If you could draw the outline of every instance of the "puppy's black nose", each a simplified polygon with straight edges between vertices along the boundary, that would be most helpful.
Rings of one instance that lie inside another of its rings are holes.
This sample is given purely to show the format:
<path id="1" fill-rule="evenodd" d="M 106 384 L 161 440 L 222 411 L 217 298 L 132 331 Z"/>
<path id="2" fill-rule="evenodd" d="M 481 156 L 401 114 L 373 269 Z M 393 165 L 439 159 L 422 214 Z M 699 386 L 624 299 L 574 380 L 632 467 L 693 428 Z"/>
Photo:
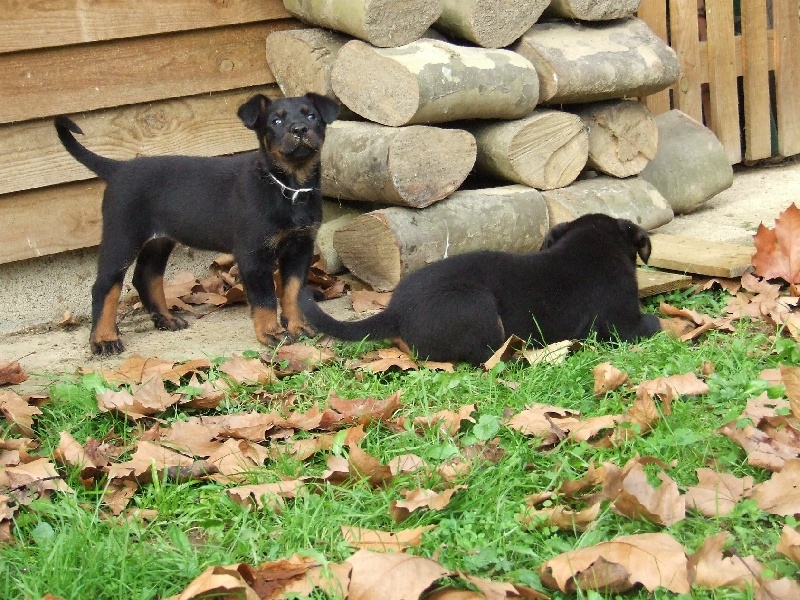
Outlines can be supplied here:
<path id="1" fill-rule="evenodd" d="M 304 134 L 308 131 L 308 127 L 304 124 L 294 124 L 291 129 L 291 132 L 295 135 L 300 136 Z"/>

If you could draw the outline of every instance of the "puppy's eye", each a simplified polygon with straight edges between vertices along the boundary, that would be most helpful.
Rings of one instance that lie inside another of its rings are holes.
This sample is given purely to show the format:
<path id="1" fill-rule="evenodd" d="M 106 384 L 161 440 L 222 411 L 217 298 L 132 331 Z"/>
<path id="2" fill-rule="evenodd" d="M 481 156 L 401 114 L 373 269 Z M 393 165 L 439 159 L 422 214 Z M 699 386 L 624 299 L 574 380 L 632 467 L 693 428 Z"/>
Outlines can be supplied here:
<path id="1" fill-rule="evenodd" d="M 272 119 L 272 124 L 277 126 L 282 124 L 282 119 L 278 117 L 276 117 Z"/>
<path id="2" fill-rule="evenodd" d="M 317 117 L 314 113 L 310 113 L 307 115 L 307 119 L 310 121 L 314 121 L 318 118 Z"/>

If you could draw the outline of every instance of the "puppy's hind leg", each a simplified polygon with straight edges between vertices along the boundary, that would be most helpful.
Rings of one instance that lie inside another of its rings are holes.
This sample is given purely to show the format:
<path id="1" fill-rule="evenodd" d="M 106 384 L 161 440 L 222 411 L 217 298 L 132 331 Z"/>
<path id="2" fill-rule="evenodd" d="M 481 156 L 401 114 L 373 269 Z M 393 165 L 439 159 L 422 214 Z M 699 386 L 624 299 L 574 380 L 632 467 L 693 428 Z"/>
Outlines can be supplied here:
<path id="1" fill-rule="evenodd" d="M 98 263 L 98 274 L 92 289 L 92 327 L 90 335 L 90 347 L 93 354 L 118 354 L 124 350 L 124 346 L 120 338 L 116 320 L 119 300 L 121 295 L 124 277 L 128 267 L 136 255 L 136 246 L 132 243 L 126 243 L 125 239 L 121 245 L 113 247 L 105 240 L 114 239 L 104 231 Z"/>
<path id="2" fill-rule="evenodd" d="M 169 256 L 175 246 L 175 242 L 167 238 L 157 238 L 148 241 L 143 247 L 138 256 L 132 280 L 145 308 L 149 312 L 156 328 L 162 330 L 174 331 L 188 328 L 188 323 L 181 317 L 171 314 L 166 303 L 164 288 L 164 274 Z"/>

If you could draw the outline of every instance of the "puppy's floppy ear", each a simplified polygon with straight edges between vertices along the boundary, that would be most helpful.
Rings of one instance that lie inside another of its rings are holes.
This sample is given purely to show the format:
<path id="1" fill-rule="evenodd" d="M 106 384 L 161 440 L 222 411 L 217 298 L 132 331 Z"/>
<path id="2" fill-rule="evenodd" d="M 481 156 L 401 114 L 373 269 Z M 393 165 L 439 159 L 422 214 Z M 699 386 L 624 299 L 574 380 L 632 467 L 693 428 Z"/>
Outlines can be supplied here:
<path id="1" fill-rule="evenodd" d="M 334 121 L 338 117 L 340 109 L 339 104 L 326 96 L 309 92 L 305 96 L 311 100 L 322 117 L 323 120 L 327 125 Z"/>
<path id="2" fill-rule="evenodd" d="M 266 112 L 267 108 L 272 101 L 262 94 L 256 94 L 238 108 L 237 114 L 247 128 L 253 130 L 256 126 L 260 116 Z"/>
<path id="3" fill-rule="evenodd" d="M 648 232 L 641 227 L 626 219 L 617 219 L 620 229 L 628 242 L 632 245 L 636 252 L 645 264 L 648 262 L 652 249 Z"/>
<path id="4" fill-rule="evenodd" d="M 556 225 L 549 230 L 544 239 L 541 248 L 543 250 L 553 246 L 557 241 L 563 237 L 570 228 L 573 222 L 564 222 Z"/>

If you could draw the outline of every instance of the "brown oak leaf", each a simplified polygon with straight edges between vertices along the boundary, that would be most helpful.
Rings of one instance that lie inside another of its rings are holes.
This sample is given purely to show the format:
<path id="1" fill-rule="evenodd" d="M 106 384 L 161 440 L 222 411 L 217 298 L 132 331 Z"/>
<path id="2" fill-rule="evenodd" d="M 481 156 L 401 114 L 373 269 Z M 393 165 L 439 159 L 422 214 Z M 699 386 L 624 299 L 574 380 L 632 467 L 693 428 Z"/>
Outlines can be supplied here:
<path id="1" fill-rule="evenodd" d="M 800 209 L 793 203 L 779 215 L 775 222 L 775 228 L 766 227 L 763 223 L 759 225 L 754 240 L 756 251 L 751 260 L 757 274 L 767 279 L 780 278 L 789 283 L 793 284 L 800 283 Z"/>

